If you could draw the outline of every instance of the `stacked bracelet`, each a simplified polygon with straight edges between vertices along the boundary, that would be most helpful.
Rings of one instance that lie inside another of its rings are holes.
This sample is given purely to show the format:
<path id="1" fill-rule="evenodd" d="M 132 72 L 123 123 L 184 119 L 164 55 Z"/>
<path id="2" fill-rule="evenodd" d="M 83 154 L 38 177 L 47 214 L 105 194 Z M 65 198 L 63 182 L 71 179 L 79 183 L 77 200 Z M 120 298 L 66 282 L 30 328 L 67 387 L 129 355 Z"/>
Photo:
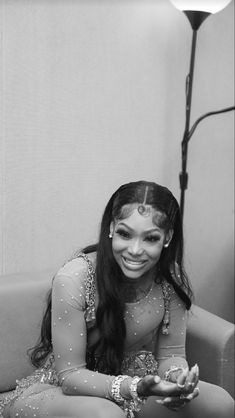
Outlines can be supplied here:
<path id="1" fill-rule="evenodd" d="M 124 375 L 118 375 L 113 379 L 111 387 L 111 395 L 113 399 L 116 403 L 120 405 L 125 412 L 127 418 L 133 418 L 135 417 L 134 412 L 138 412 L 141 408 L 144 403 L 145 403 L 146 399 L 145 397 L 140 397 L 138 394 L 137 390 L 137 386 L 139 382 L 142 378 L 135 376 L 132 380 L 129 387 L 130 391 L 131 399 L 126 399 L 122 396 L 120 392 L 122 382 L 126 379 L 131 377 L 130 376 Z"/>
<path id="2" fill-rule="evenodd" d="M 140 411 L 143 405 L 146 401 L 146 397 L 140 397 L 137 392 L 137 386 L 139 382 L 142 378 L 135 376 L 132 380 L 130 386 L 130 392 L 132 399 L 126 400 L 124 402 L 123 408 L 126 414 L 126 418 L 134 418 L 135 416 L 134 412 L 136 412 Z"/>
<path id="3" fill-rule="evenodd" d="M 130 377 L 126 375 L 117 375 L 112 382 L 111 389 L 111 394 L 114 401 L 119 404 L 123 404 L 125 400 L 121 395 L 120 393 L 120 389 L 121 383 L 126 379 Z"/>
<path id="4" fill-rule="evenodd" d="M 146 398 L 142 397 L 139 396 L 137 392 L 137 386 L 140 380 L 142 380 L 142 378 L 135 376 L 132 381 L 130 385 L 130 391 L 132 398 L 132 402 L 134 405 L 134 411 L 139 411 L 146 400 Z"/>
<path id="5" fill-rule="evenodd" d="M 140 397 L 139 396 L 137 392 L 137 386 L 140 380 L 142 380 L 143 379 L 137 376 L 135 376 L 131 382 L 130 387 L 130 392 L 132 397 L 134 401 L 142 402 L 142 398 Z"/>

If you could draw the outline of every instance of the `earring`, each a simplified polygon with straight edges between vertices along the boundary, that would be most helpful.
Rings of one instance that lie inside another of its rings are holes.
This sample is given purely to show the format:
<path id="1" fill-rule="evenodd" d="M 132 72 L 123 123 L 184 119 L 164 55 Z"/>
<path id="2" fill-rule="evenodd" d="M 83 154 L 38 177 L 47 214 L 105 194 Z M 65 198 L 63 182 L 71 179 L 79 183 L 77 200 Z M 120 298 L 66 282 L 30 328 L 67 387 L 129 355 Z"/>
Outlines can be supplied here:
<path id="1" fill-rule="evenodd" d="M 110 239 L 114 237 L 113 236 L 111 232 L 110 231 L 109 236 Z"/>
<path id="2" fill-rule="evenodd" d="M 169 245 L 169 242 L 168 242 L 164 244 L 164 246 L 166 249 Z"/>

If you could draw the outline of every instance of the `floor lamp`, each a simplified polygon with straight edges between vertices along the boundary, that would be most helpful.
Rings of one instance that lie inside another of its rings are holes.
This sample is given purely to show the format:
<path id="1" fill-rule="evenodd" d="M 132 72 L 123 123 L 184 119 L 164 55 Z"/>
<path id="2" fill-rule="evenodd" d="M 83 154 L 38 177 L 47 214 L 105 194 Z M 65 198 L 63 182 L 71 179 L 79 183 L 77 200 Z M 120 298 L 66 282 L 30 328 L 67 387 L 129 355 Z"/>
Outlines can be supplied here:
<path id="1" fill-rule="evenodd" d="M 188 143 L 194 132 L 198 124 L 205 118 L 209 116 L 234 110 L 235 106 L 207 113 L 198 118 L 190 129 L 190 119 L 192 95 L 193 80 L 196 46 L 197 36 L 197 32 L 201 25 L 207 17 L 224 9 L 232 0 L 170 0 L 174 6 L 185 14 L 189 21 L 192 29 L 192 37 L 191 52 L 189 73 L 186 78 L 186 114 L 185 127 L 183 137 L 181 144 L 181 172 L 179 176 L 181 193 L 180 200 L 180 207 L 182 219 L 183 219 L 184 212 L 185 192 L 187 188 L 188 180 L 187 165 Z"/>

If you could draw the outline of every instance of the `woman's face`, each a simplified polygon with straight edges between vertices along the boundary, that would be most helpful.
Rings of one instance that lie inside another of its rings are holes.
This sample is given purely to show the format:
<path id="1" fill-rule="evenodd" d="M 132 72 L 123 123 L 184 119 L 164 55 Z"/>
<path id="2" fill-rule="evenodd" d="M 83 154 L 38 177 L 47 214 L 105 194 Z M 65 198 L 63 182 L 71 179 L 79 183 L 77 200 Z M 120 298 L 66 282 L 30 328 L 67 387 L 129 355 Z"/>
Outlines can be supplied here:
<path id="1" fill-rule="evenodd" d="M 138 206 L 131 211 L 129 216 L 111 223 L 110 230 L 113 236 L 112 241 L 112 249 L 114 257 L 121 269 L 124 275 L 129 279 L 136 281 L 146 275 L 157 263 L 160 257 L 164 245 L 171 240 L 173 230 L 169 231 L 168 234 L 156 224 L 157 216 L 156 210 L 151 207 L 146 216 L 138 212 Z"/>

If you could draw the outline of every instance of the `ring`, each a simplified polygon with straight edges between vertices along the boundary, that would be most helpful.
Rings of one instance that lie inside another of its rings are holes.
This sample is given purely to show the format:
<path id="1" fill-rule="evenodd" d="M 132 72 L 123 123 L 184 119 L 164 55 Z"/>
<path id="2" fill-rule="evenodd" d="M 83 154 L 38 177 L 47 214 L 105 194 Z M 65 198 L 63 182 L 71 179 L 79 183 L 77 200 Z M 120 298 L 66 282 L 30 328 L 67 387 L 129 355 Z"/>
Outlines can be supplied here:
<path id="1" fill-rule="evenodd" d="M 181 389 L 185 388 L 185 384 L 181 384 L 177 382 L 177 386 Z"/>
<path id="2" fill-rule="evenodd" d="M 182 400 L 185 400 L 185 395 L 181 394 L 179 398 Z"/>

